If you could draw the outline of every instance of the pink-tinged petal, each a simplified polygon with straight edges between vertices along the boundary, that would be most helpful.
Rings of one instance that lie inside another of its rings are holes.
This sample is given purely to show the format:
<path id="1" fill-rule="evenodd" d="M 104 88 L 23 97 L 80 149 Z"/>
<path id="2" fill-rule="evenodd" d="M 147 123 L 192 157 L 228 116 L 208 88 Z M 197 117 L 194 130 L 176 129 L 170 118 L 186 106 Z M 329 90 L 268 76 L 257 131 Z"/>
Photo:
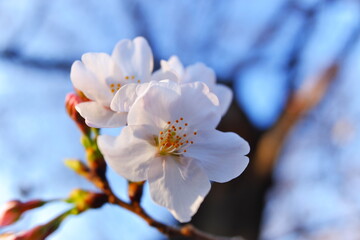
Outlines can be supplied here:
<path id="1" fill-rule="evenodd" d="M 96 102 L 90 101 L 92 102 L 84 102 L 76 105 L 76 109 L 85 120 L 87 125 L 91 127 L 102 128 L 111 128 L 125 126 L 126 124 L 127 113 L 122 112 L 118 113 L 106 108 L 100 104 Z"/>
<path id="2" fill-rule="evenodd" d="M 130 110 L 128 117 L 128 124 L 131 125 L 142 125 L 140 124 L 152 125 L 162 128 L 166 125 L 166 122 L 182 118 L 188 123 L 191 128 L 198 129 L 215 128 L 219 122 L 221 117 L 218 111 L 218 98 L 212 93 L 211 93 L 205 84 L 199 82 L 179 85 L 169 81 L 164 81 L 157 84 L 152 84 L 144 94 L 142 97 L 139 97 Z"/>
<path id="3" fill-rule="evenodd" d="M 133 83 L 129 83 L 122 87 L 117 92 L 113 98 L 110 107 L 113 111 L 120 112 L 128 112 L 130 108 L 135 101 L 137 97 L 137 93 L 136 91 L 138 84 Z"/>
<path id="4" fill-rule="evenodd" d="M 131 181 L 141 181 L 146 180 L 149 166 L 155 157 L 158 148 L 155 145 L 155 139 L 150 127 L 144 126 L 129 126 L 124 128 L 118 137 L 103 135 L 99 136 L 98 143 L 100 149 L 104 156 L 106 161 L 112 169 L 114 169 L 118 174 Z"/>
<path id="5" fill-rule="evenodd" d="M 175 218 L 181 222 L 186 222 L 190 221 L 192 216 L 196 213 L 200 205 L 210 189 L 211 185 L 204 171 L 193 159 L 173 156 L 163 156 L 165 157 L 160 157 L 153 161 L 148 172 L 148 177 L 150 189 L 150 193 L 153 200 L 160 205 L 168 208 Z"/>
<path id="6" fill-rule="evenodd" d="M 198 131 L 196 138 L 194 140 L 194 144 L 190 145 L 186 154 L 186 156 L 193 158 L 199 161 L 199 163 L 205 170 L 210 180 L 218 182 L 226 182 L 240 175 L 248 165 L 249 159 L 245 156 L 250 150 L 249 144 L 241 137 L 234 133 L 226 133 L 215 130 L 209 131 Z"/>
<path id="7" fill-rule="evenodd" d="M 103 84 L 105 83 L 106 78 L 114 76 L 114 63 L 112 59 L 108 54 L 104 53 L 85 53 L 87 54 L 83 54 L 81 59 L 87 70 L 94 74 L 99 81 Z"/>
<path id="8" fill-rule="evenodd" d="M 214 94 L 218 97 L 219 101 L 219 111 L 222 116 L 224 116 L 228 110 L 232 101 L 233 97 L 233 93 L 231 89 L 225 85 L 221 84 L 216 84 L 213 89 Z"/>
<path id="9" fill-rule="evenodd" d="M 212 89 L 216 82 L 216 76 L 214 71 L 213 70 L 202 63 L 196 63 L 186 68 L 185 74 L 183 78 L 183 83 L 194 82 L 199 81 L 205 83 L 212 91 Z"/>
<path id="10" fill-rule="evenodd" d="M 178 102 L 176 111 L 178 112 L 179 117 L 183 117 L 188 122 L 190 126 L 196 129 L 203 129 L 216 128 L 220 121 L 221 117 L 219 113 L 219 103 L 218 99 L 215 94 L 211 93 L 208 87 L 204 83 L 200 82 L 190 83 L 181 85 L 181 97 Z"/>
<path id="11" fill-rule="evenodd" d="M 166 61 L 162 61 L 161 63 L 161 67 L 164 68 L 166 67 L 168 69 L 174 70 L 176 74 L 177 74 L 179 78 L 183 78 L 184 74 L 185 74 L 185 70 L 183 65 L 180 60 L 177 56 L 173 55 L 173 57 L 172 55 L 166 63 Z"/>
<path id="12" fill-rule="evenodd" d="M 154 82 L 152 81 L 150 82 L 145 83 L 141 84 L 138 84 L 136 89 L 136 93 L 137 97 L 141 97 L 149 88 L 150 86 L 154 85 Z"/>
<path id="13" fill-rule="evenodd" d="M 153 69 L 153 55 L 150 47 L 147 41 L 142 37 L 136 37 L 133 41 L 126 39 L 119 42 L 115 47 L 112 54 L 112 57 L 120 69 L 124 76 L 135 76 L 136 80 L 141 80 L 141 82 L 145 82 L 150 80 L 150 75 Z"/>
<path id="14" fill-rule="evenodd" d="M 175 91 L 178 89 L 178 85 L 168 80 L 164 80 L 160 81 L 153 81 L 141 84 L 128 84 L 123 87 L 117 92 L 112 101 L 111 105 L 111 109 L 115 111 L 123 111 L 128 112 L 136 100 L 136 99 L 140 97 L 152 86 L 156 85 L 172 89 Z"/>
<path id="15" fill-rule="evenodd" d="M 75 61 L 72 66 L 70 76 L 73 84 L 75 88 L 83 92 L 86 96 L 88 98 L 92 100 L 97 101 L 105 105 L 109 105 L 112 98 L 112 94 L 110 94 L 109 90 L 105 85 L 105 84 L 98 79 L 95 74 L 88 70 L 85 66 L 81 61 Z"/>
<path id="16" fill-rule="evenodd" d="M 142 90 L 142 95 L 135 102 L 129 112 L 128 119 L 128 125 L 147 125 L 156 126 L 162 128 L 166 122 L 172 119 L 172 111 L 177 108 L 177 100 L 180 96 L 180 85 L 170 82 L 150 82 L 148 88 Z"/>
<path id="17" fill-rule="evenodd" d="M 174 81 L 166 80 L 163 80 L 159 81 L 151 81 L 147 83 L 139 84 L 137 85 L 136 92 L 138 98 L 142 97 L 150 88 L 151 87 L 156 85 L 157 86 L 163 87 L 169 89 L 170 89 L 177 93 L 180 91 L 180 87 L 179 84 L 175 83 Z"/>
<path id="18" fill-rule="evenodd" d="M 168 80 L 178 83 L 179 82 L 179 78 L 175 72 L 171 70 L 167 69 L 165 69 L 161 68 L 152 74 L 151 79 L 151 80 L 155 81 Z"/>

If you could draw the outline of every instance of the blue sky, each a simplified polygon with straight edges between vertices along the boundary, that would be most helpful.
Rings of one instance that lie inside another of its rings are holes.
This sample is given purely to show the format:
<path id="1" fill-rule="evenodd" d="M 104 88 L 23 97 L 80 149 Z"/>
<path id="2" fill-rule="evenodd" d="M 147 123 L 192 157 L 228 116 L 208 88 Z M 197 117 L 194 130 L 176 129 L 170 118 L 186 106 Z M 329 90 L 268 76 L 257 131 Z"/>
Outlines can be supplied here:
<path id="1" fill-rule="evenodd" d="M 286 0 L 266 1 L 174 1 L 123 1 L 109 0 L 103 1 L 59 0 L 55 1 L 37 0 L 0 1 L 0 26 L 3 30 L 0 39 L 0 52 L 15 50 L 25 59 L 33 59 L 42 61 L 71 63 L 86 52 L 111 52 L 116 42 L 124 38 L 132 38 L 140 34 L 146 34 L 158 60 L 177 54 L 186 65 L 201 61 L 213 68 L 221 81 L 233 81 L 235 99 L 255 125 L 261 129 L 265 129 L 275 122 L 284 107 L 288 85 L 284 69 L 287 57 L 303 20 L 301 13 L 294 10 L 282 24 L 278 34 L 263 48 L 252 47 L 254 39 Z M 78 144 L 79 134 L 74 125 L 66 116 L 63 104 L 66 93 L 72 91 L 68 70 L 37 68 L 23 62 L 9 61 L 3 54 L 0 63 L 0 108 L 4 114 L 0 115 L 0 203 L 13 198 L 55 198 L 65 196 L 74 187 L 93 188 L 88 184 L 63 167 L 63 159 L 70 157 L 83 158 L 82 147 Z M 311 195 L 313 199 L 304 204 L 304 208 L 317 215 L 327 213 L 335 218 L 359 208 L 356 200 L 349 205 L 334 187 L 333 179 L 325 177 L 336 171 L 335 165 L 345 170 L 334 175 L 340 178 L 352 167 L 358 168 L 357 151 L 359 108 L 359 61 L 360 53 L 357 45 L 340 75 L 338 84 L 333 87 L 324 102 L 299 123 L 289 139 L 276 170 L 276 180 L 279 185 L 270 194 L 263 227 L 263 238 L 270 236 L 285 236 L 278 239 L 295 239 L 288 235 L 280 235 L 291 227 L 298 226 L 302 220 L 311 225 L 312 216 L 297 220 L 293 217 L 300 213 L 282 207 L 280 203 L 287 201 L 289 208 L 294 204 L 300 208 L 305 199 L 300 197 L 308 187 L 324 167 L 323 158 L 332 159 L 336 164 L 329 166 L 325 164 L 326 171 Z M 296 89 L 306 81 L 311 82 L 334 58 L 352 31 L 359 23 L 359 7 L 357 1 L 335 1 L 321 8 L 308 43 L 300 56 L 299 75 L 293 84 Z M 161 236 L 138 218 L 122 210 L 107 206 L 101 211 L 92 211 L 82 216 L 71 218 L 52 239 L 88 239 L 153 239 Z M 28 215 L 18 224 L 8 230 L 28 228 L 41 222 L 67 206 L 53 204 L 38 213 Z M 145 200 L 146 207 L 160 219 L 167 221 L 172 219 L 165 209 L 155 206 L 147 196 Z M 236 65 L 252 54 L 259 56 L 260 60 L 243 70 L 234 70 Z M 125 181 L 111 172 L 110 177 L 120 195 L 125 196 Z M 294 184 L 290 194 L 281 193 L 281 185 L 289 182 Z M 298 8 L 312 7 L 317 1 L 298 1 Z M 357 187 L 357 179 L 355 174 L 344 188 Z M 338 137 L 335 130 L 344 128 L 351 133 L 344 137 Z M 287 226 L 281 225 L 281 219 L 292 219 L 292 225 Z M 336 212 L 330 212 L 334 205 L 345 206 Z M 316 209 L 321 204 L 325 209 Z M 103 224 L 104 217 L 110 220 Z M 329 148 L 337 152 L 334 156 Z"/>

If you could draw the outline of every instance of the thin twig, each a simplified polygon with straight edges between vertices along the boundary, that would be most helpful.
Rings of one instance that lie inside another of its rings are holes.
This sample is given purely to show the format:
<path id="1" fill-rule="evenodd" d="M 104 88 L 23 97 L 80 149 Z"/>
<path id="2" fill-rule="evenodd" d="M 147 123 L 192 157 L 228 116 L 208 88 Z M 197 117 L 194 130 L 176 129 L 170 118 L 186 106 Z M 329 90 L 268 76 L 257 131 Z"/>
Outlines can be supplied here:
<path id="1" fill-rule="evenodd" d="M 169 237 L 179 237 L 191 239 L 196 240 L 240 240 L 244 238 L 238 237 L 223 237 L 211 235 L 203 232 L 197 229 L 193 226 L 189 224 L 184 226 L 180 228 L 176 228 L 165 224 L 155 220 L 144 210 L 138 202 L 134 202 L 128 203 L 122 200 L 115 195 L 111 188 L 106 179 L 99 178 L 97 175 L 91 173 L 84 176 L 91 182 L 108 196 L 108 202 L 126 209 L 134 213 L 140 217 L 144 220 L 151 226 L 155 228 L 159 231 L 165 235 Z"/>
<path id="2" fill-rule="evenodd" d="M 255 156 L 255 170 L 257 174 L 263 177 L 269 176 L 284 143 L 286 137 L 292 128 L 304 114 L 308 112 L 317 104 L 321 101 L 326 94 L 327 90 L 336 78 L 342 66 L 343 66 L 351 52 L 350 50 L 354 48 L 360 39 L 360 22 L 353 30 L 346 41 L 343 47 L 326 70 L 320 74 L 314 84 L 310 86 L 305 86 L 291 96 L 287 106 L 282 115 L 274 126 L 260 139 Z"/>

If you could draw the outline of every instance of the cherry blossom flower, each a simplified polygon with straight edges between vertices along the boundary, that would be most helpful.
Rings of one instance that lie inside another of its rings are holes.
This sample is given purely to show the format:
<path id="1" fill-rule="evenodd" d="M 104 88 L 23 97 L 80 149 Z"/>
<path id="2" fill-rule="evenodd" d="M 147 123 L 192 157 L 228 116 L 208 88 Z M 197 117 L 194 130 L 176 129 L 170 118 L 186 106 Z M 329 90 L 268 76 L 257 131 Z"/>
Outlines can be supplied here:
<path id="1" fill-rule="evenodd" d="M 171 56 L 168 61 L 162 60 L 161 63 L 161 69 L 155 72 L 154 76 L 159 79 L 168 79 L 169 72 L 176 73 L 179 83 L 187 83 L 199 81 L 207 84 L 211 91 L 218 97 L 219 101 L 219 111 L 222 116 L 226 113 L 231 103 L 233 95 L 230 88 L 222 84 L 216 84 L 216 76 L 213 70 L 202 63 L 196 63 L 185 68 L 177 56 Z"/>
<path id="2" fill-rule="evenodd" d="M 91 101 L 81 103 L 76 106 L 77 111 L 85 118 L 87 124 L 92 127 L 115 127 L 124 126 L 126 123 L 127 112 L 115 112 L 110 107 L 111 101 L 118 90 L 124 88 L 124 91 L 131 97 L 132 91 L 134 91 L 139 83 L 149 82 L 151 79 L 151 75 L 153 68 L 153 57 L 152 52 L 146 40 L 142 37 L 138 37 L 133 40 L 126 39 L 119 42 L 115 47 L 111 56 L 105 53 L 87 53 L 82 56 L 81 61 L 75 61 L 72 66 L 71 71 L 71 79 L 74 87 L 84 93 Z"/>
<path id="3" fill-rule="evenodd" d="M 147 90 L 136 100 L 128 114 L 128 124 L 117 137 L 103 135 L 98 138 L 99 147 L 109 165 L 120 175 L 131 181 L 141 181 L 148 180 L 152 199 L 157 203 L 169 209 L 173 216 L 181 222 L 188 222 L 196 212 L 204 198 L 208 193 L 211 186 L 210 181 L 226 182 L 240 175 L 248 164 L 248 159 L 245 155 L 249 152 L 249 146 L 247 142 L 235 133 L 224 133 L 215 129 L 221 118 L 218 112 L 218 99 L 204 83 L 198 82 L 180 85 L 170 81 L 150 82 Z"/>

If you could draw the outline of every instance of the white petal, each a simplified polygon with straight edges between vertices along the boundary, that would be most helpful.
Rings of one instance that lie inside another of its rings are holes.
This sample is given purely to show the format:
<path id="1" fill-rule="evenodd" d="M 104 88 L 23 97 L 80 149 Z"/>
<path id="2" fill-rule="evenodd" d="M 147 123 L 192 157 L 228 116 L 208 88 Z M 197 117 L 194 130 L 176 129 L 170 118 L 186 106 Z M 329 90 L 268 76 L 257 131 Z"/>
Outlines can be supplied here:
<path id="1" fill-rule="evenodd" d="M 151 82 L 146 90 L 142 88 L 142 96 L 140 96 L 133 105 L 129 112 L 128 119 L 128 125 L 147 125 L 156 126 L 162 128 L 166 122 L 172 119 L 171 109 L 177 108 L 176 101 L 179 97 L 180 93 L 180 86 L 177 84 L 167 81 L 169 82 Z"/>
<path id="2" fill-rule="evenodd" d="M 181 85 L 181 97 L 178 104 L 176 111 L 180 112 L 180 114 L 184 116 L 178 116 L 184 118 L 193 128 L 200 129 L 204 129 L 215 128 L 219 124 L 221 116 L 219 113 L 219 103 L 218 99 L 215 94 L 211 93 L 208 87 L 203 83 L 199 82 L 190 83 Z"/>
<path id="3" fill-rule="evenodd" d="M 179 82 L 179 79 L 176 73 L 171 70 L 166 70 L 161 68 L 152 74 L 151 79 L 151 80 L 158 81 L 165 80 L 169 80 L 175 82 Z"/>
<path id="4" fill-rule="evenodd" d="M 205 84 L 198 82 L 189 84 L 185 84 L 180 86 L 170 81 L 166 81 L 151 85 L 142 97 L 139 97 L 130 110 L 128 117 L 128 125 L 142 125 L 140 124 L 154 125 L 163 128 L 166 122 L 175 120 L 180 118 L 184 118 L 184 121 L 188 122 L 189 126 L 195 129 L 200 129 L 215 128 L 219 122 L 221 117 L 218 111 L 218 99 L 212 92 L 211 94 Z"/>
<path id="5" fill-rule="evenodd" d="M 150 165 L 148 175 L 151 197 L 157 203 L 169 209 L 176 219 L 182 222 L 186 222 L 190 221 L 192 216 L 196 213 L 201 203 L 210 190 L 211 185 L 205 173 L 201 167 L 197 165 L 195 161 L 189 158 L 184 158 L 169 156 L 165 156 L 167 157 L 159 158 Z"/>
<path id="6" fill-rule="evenodd" d="M 155 157 L 157 147 L 151 144 L 151 140 L 154 141 L 152 133 L 147 130 L 150 128 L 140 126 L 132 127 L 129 126 L 124 128 L 119 136 L 115 137 L 104 135 L 99 136 L 98 143 L 100 149 L 104 156 L 106 161 L 112 169 L 113 169 L 120 175 L 131 181 L 141 181 L 146 180 L 149 166 Z"/>
<path id="7" fill-rule="evenodd" d="M 184 67 L 180 60 L 177 56 L 174 55 L 170 57 L 168 61 L 161 62 L 161 67 L 163 68 L 166 64 L 166 68 L 168 68 L 175 71 L 175 72 L 178 76 L 180 79 L 184 77 L 185 72 Z"/>
<path id="8" fill-rule="evenodd" d="M 196 63 L 186 68 L 185 74 L 183 80 L 184 83 L 190 82 L 194 82 L 199 81 L 205 83 L 212 90 L 216 82 L 216 76 L 214 71 L 213 70 L 202 63 Z"/>
<path id="9" fill-rule="evenodd" d="M 150 82 L 139 84 L 137 85 L 136 92 L 137 97 L 139 97 L 143 95 L 148 90 L 150 86 L 154 85 L 154 82 L 152 81 Z"/>
<path id="10" fill-rule="evenodd" d="M 207 173 L 208 176 L 211 181 L 222 182 L 226 182 L 240 175 L 249 163 L 248 157 L 245 156 L 250 150 L 249 144 L 243 139 L 235 133 L 226 133 L 215 130 L 211 131 L 199 131 L 195 139 L 194 137 L 194 144 L 190 145 L 186 154 L 188 156 L 198 160 Z"/>
<path id="11" fill-rule="evenodd" d="M 104 85 L 106 78 L 110 77 L 114 75 L 114 63 L 109 55 L 105 53 L 87 53 L 83 55 L 81 59 L 86 68 L 96 76 L 98 80 L 102 82 Z"/>
<path id="12" fill-rule="evenodd" d="M 89 102 L 84 102 L 77 105 L 76 104 L 76 109 L 80 114 L 86 121 L 87 125 L 98 128 L 107 128 L 120 127 L 125 125 L 126 123 L 127 113 L 117 113 L 111 110 L 106 108 L 100 104 L 96 102 L 91 101 Z"/>
<path id="13" fill-rule="evenodd" d="M 219 100 L 219 111 L 222 116 L 225 115 L 230 106 L 233 97 L 233 93 L 231 89 L 225 85 L 221 84 L 216 84 L 216 85 L 213 89 L 213 91 L 218 98 Z"/>
<path id="14" fill-rule="evenodd" d="M 120 112 L 128 112 L 130 108 L 135 101 L 137 97 L 137 93 L 136 90 L 139 84 L 131 83 L 120 88 L 115 95 L 111 103 L 110 107 L 113 111 Z"/>
<path id="15" fill-rule="evenodd" d="M 175 81 L 167 80 L 163 80 L 159 81 L 151 81 L 147 83 L 139 84 L 137 87 L 136 91 L 138 98 L 142 97 L 152 86 L 158 86 L 167 90 L 169 90 L 173 91 L 177 94 L 180 94 L 181 89 L 179 84 L 174 82 Z"/>
<path id="16" fill-rule="evenodd" d="M 86 68 L 84 64 L 80 61 L 75 61 L 72 66 L 70 76 L 73 84 L 75 88 L 83 92 L 89 99 L 100 102 L 103 105 L 107 106 L 110 104 L 112 96 L 109 91 L 109 90 L 96 76 L 96 75 Z"/>
<path id="17" fill-rule="evenodd" d="M 146 40 L 142 37 L 136 37 L 133 41 L 126 39 L 119 42 L 115 47 L 112 54 L 112 57 L 117 64 L 121 70 L 124 76 L 130 76 L 135 75 L 136 79 L 142 82 L 150 81 L 150 75 L 153 69 L 153 55 L 151 49 Z"/>

